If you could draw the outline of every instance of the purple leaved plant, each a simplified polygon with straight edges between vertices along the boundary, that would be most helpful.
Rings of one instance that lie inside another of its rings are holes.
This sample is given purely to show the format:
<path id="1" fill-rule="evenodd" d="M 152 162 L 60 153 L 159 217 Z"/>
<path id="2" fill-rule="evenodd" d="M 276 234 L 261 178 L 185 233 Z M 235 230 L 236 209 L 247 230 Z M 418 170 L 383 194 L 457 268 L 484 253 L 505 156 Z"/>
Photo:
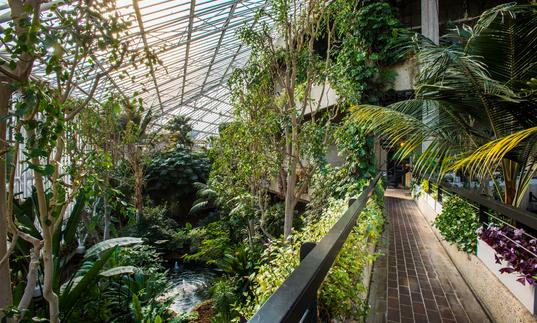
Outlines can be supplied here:
<path id="1" fill-rule="evenodd" d="M 478 229 L 478 236 L 485 242 L 494 249 L 496 253 L 495 258 L 496 263 L 501 264 L 503 260 L 508 265 L 500 270 L 501 273 L 511 273 L 516 272 L 520 275 L 517 281 L 523 284 L 537 285 L 537 253 L 537 240 L 525 234 L 523 229 L 513 229 L 506 225 L 500 227 L 492 225 Z"/>

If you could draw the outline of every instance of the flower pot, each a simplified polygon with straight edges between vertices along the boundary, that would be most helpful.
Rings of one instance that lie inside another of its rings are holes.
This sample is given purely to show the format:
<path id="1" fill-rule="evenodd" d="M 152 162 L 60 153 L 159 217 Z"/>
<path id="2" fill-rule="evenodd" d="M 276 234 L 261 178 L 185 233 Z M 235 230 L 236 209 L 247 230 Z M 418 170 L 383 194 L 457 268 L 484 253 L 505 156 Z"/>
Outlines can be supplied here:
<path id="1" fill-rule="evenodd" d="M 501 264 L 496 263 L 495 258 L 496 251 L 482 240 L 478 238 L 477 252 L 477 256 L 489 270 L 495 274 L 498 278 L 507 288 L 533 315 L 537 313 L 537 290 L 536 286 L 527 283 L 524 285 L 517 281 L 519 277 L 519 273 L 501 273 L 500 269 L 508 266 L 503 260 Z"/>

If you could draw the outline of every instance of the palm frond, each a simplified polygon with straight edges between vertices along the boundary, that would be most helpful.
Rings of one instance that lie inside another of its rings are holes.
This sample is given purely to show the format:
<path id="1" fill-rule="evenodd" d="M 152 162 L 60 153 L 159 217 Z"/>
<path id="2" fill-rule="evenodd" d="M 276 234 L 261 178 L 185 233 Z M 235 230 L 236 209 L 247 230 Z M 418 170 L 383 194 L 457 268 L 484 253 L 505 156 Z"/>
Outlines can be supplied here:
<path id="1" fill-rule="evenodd" d="M 529 140 L 529 138 L 537 136 L 537 127 L 532 127 L 534 128 L 525 129 L 490 142 L 480 147 L 469 155 L 458 160 L 450 167 L 452 171 L 463 170 L 480 178 L 485 178 L 490 175 L 487 173 L 491 170 L 497 169 L 508 154 L 519 147 L 524 141 Z"/>
<path id="2" fill-rule="evenodd" d="M 195 202 L 193 206 L 191 208 L 189 212 L 189 214 L 196 214 L 208 208 L 209 202 L 207 201 L 198 201 L 197 203 Z"/>

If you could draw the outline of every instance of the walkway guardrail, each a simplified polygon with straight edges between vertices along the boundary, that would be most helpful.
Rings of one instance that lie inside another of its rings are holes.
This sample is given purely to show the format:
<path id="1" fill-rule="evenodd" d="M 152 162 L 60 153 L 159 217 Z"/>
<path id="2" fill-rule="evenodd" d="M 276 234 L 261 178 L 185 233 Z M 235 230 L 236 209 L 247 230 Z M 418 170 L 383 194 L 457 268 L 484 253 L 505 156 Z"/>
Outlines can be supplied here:
<path id="1" fill-rule="evenodd" d="M 328 233 L 317 243 L 308 242 L 301 246 L 300 255 L 301 263 L 259 310 L 249 322 L 258 323 L 317 322 L 317 292 L 345 242 L 356 223 L 357 218 L 364 208 L 376 185 L 381 175 L 379 172 L 357 199 L 350 202 L 350 206 Z"/>
<path id="2" fill-rule="evenodd" d="M 537 215 L 521 209 L 508 205 L 472 190 L 465 189 L 451 186 L 448 184 L 443 183 L 438 186 L 438 201 L 442 203 L 443 191 L 445 191 L 459 196 L 478 205 L 480 222 L 486 225 L 490 220 L 490 211 L 495 212 L 508 218 L 513 220 L 531 230 L 537 232 Z"/>

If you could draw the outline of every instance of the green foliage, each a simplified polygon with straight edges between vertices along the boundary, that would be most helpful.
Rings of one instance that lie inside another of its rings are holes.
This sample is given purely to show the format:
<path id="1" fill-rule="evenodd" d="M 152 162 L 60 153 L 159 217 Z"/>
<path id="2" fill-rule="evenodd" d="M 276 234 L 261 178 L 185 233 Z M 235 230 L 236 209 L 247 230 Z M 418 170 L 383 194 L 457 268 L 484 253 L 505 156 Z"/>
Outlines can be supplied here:
<path id="1" fill-rule="evenodd" d="M 188 240 L 188 233 L 182 228 L 171 218 L 167 216 L 165 206 L 145 206 L 141 215 L 140 221 L 137 225 L 129 227 L 122 233 L 130 234 L 134 233 L 138 236 L 141 237 L 149 243 L 164 252 L 176 252 L 184 247 Z"/>
<path id="2" fill-rule="evenodd" d="M 368 249 L 370 244 L 376 242 L 382 230 L 384 220 L 381 209 L 375 200 L 370 200 L 366 208 L 359 217 L 356 227 L 350 235 L 320 291 L 320 304 L 330 318 L 341 320 L 362 317 L 367 309 L 366 292 L 362 282 L 363 267 L 376 257 L 370 254 Z M 299 248 L 302 243 L 308 241 L 319 241 L 329 230 L 347 208 L 349 195 L 345 198 L 339 199 L 331 198 L 325 203 L 326 207 L 319 218 L 306 223 L 303 229 L 294 233 L 288 242 L 272 241 L 262 253 L 260 267 L 253 277 L 253 284 L 251 288 L 252 295 L 240 309 L 241 313 L 249 317 L 264 303 L 298 265 L 299 261 Z"/>
<path id="3" fill-rule="evenodd" d="M 284 208 L 285 208 L 283 203 L 279 202 L 280 203 L 275 203 L 269 206 L 265 212 L 263 217 L 262 224 L 265 230 L 271 235 L 275 237 L 279 237 L 283 234 L 284 214 Z"/>
<path id="4" fill-rule="evenodd" d="M 370 253 L 369 247 L 378 241 L 382 233 L 384 219 L 381 207 L 376 202 L 372 200 L 361 214 L 353 231 L 349 236 L 334 265 L 322 286 L 319 296 L 319 300 L 322 308 L 326 310 L 330 318 L 343 321 L 347 319 L 354 319 L 366 316 L 368 308 L 367 295 L 367 290 L 363 284 L 365 278 L 363 271 L 365 267 L 376 259 L 378 255 Z"/>
<path id="5" fill-rule="evenodd" d="M 189 233 L 190 243 L 190 250 L 189 254 L 184 256 L 184 260 L 204 263 L 210 265 L 216 264 L 224 255 L 232 240 L 229 225 L 223 221 L 215 221 L 205 226 L 193 228 Z"/>
<path id="6" fill-rule="evenodd" d="M 240 301 L 244 300 L 246 295 L 248 295 L 249 288 L 251 284 L 251 276 L 256 270 L 260 263 L 259 258 L 260 254 L 260 250 L 259 246 L 250 247 L 245 244 L 240 244 L 235 248 L 228 248 L 224 254 L 223 258 L 217 262 L 217 266 L 218 270 L 224 273 L 227 278 L 233 280 L 239 296 Z"/>
<path id="7" fill-rule="evenodd" d="M 398 41 L 401 33 L 400 24 L 396 18 L 396 12 L 387 2 L 367 0 L 355 1 L 339 0 L 333 2 L 331 6 L 333 11 L 337 38 L 340 42 L 335 54 L 335 63 L 330 70 L 330 78 L 332 86 L 345 98 L 351 103 L 370 102 L 378 102 L 386 88 L 386 84 L 390 83 L 394 76 L 382 70 L 382 67 L 394 63 L 400 56 L 393 48 Z"/>
<path id="8" fill-rule="evenodd" d="M 166 321 L 171 319 L 167 309 L 170 301 L 162 295 L 169 287 L 169 281 L 161 264 L 159 255 L 154 248 L 146 245 L 137 245 L 132 247 L 118 249 L 117 247 L 106 252 L 111 253 L 105 262 L 104 269 L 101 273 L 100 278 L 91 285 L 86 285 L 83 293 L 73 300 L 76 304 L 68 314 L 68 320 L 75 322 L 91 321 L 110 322 L 149 322 Z M 73 279 L 76 283 L 79 277 L 84 277 L 90 268 L 94 267 L 94 261 L 92 257 L 86 260 Z"/>
<path id="9" fill-rule="evenodd" d="M 355 122 L 351 118 L 347 118 L 337 127 L 334 135 L 338 150 L 339 153 L 344 156 L 346 162 L 345 167 L 349 173 L 348 180 L 352 181 L 358 178 L 371 178 L 375 176 L 377 172 L 375 164 L 374 145 L 374 137 L 368 134 L 363 126 Z"/>
<path id="10" fill-rule="evenodd" d="M 204 153 L 196 153 L 182 147 L 176 147 L 175 149 L 165 152 L 160 152 L 154 155 L 149 162 L 145 171 L 146 191 L 153 200 L 159 202 L 168 202 L 170 209 L 186 203 L 188 199 L 193 197 L 196 190 L 194 184 L 196 182 L 206 182 L 210 166 L 209 162 Z M 184 211 L 188 212 L 188 208 Z"/>
<path id="11" fill-rule="evenodd" d="M 451 196 L 442 204 L 442 213 L 437 216 L 434 222 L 434 226 L 440 231 L 445 240 L 454 245 L 460 250 L 470 254 L 475 254 L 477 245 L 477 230 L 481 227 L 478 216 L 475 208 L 470 203 L 459 197 L 455 196 Z"/>
<path id="12" fill-rule="evenodd" d="M 117 246 L 121 247 L 122 246 L 127 246 L 135 244 L 138 244 L 142 243 L 142 239 L 138 238 L 130 237 L 121 237 L 107 240 L 97 243 L 87 250 L 85 257 L 91 257 L 100 255 L 103 252 Z"/>
<path id="13" fill-rule="evenodd" d="M 215 282 L 212 287 L 210 291 L 211 297 L 213 301 L 213 306 L 217 314 L 215 316 L 212 321 L 212 322 L 216 323 L 220 322 L 224 323 L 231 322 L 232 318 L 238 314 L 234 311 L 233 307 L 238 300 L 237 295 L 236 287 L 233 282 L 227 279 L 220 279 Z"/>

